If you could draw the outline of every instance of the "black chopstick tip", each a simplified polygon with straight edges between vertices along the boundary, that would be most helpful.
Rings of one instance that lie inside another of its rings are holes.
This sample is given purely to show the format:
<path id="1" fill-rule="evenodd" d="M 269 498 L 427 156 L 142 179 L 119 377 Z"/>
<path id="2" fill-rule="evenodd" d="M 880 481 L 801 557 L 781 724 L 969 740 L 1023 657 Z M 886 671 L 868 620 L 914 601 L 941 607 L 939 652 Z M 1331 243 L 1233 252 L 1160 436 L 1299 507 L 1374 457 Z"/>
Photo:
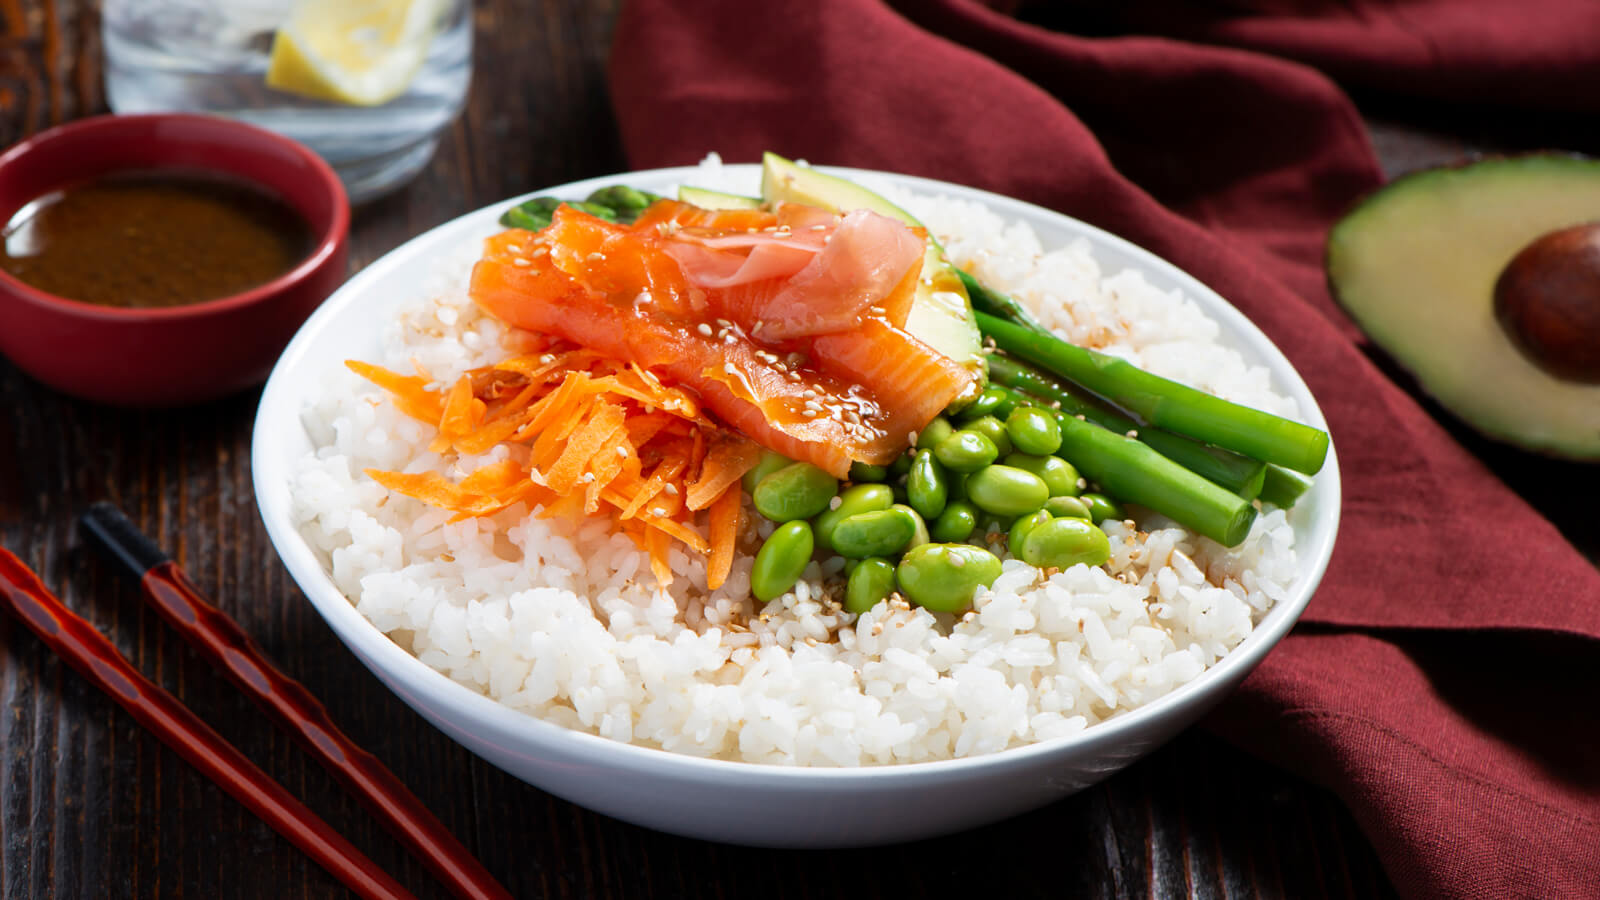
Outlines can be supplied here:
<path id="1" fill-rule="evenodd" d="M 80 527 L 88 542 L 106 555 L 120 562 L 136 575 L 141 577 L 151 568 L 167 561 L 171 558 L 151 539 L 146 535 L 115 505 L 105 500 L 91 505 L 79 518 Z"/>

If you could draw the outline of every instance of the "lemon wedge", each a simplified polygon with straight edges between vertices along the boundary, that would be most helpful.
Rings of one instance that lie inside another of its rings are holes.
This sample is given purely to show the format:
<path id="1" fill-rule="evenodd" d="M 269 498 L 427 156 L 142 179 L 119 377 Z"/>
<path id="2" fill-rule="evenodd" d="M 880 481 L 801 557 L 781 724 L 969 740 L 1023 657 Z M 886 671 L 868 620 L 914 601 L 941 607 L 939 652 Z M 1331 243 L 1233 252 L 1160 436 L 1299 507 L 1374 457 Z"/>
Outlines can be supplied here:
<path id="1" fill-rule="evenodd" d="M 297 0 L 285 25 L 275 33 L 265 84 L 273 88 L 310 98 L 358 106 L 376 106 L 390 101 L 405 93 L 427 55 L 445 9 L 445 0 Z"/>

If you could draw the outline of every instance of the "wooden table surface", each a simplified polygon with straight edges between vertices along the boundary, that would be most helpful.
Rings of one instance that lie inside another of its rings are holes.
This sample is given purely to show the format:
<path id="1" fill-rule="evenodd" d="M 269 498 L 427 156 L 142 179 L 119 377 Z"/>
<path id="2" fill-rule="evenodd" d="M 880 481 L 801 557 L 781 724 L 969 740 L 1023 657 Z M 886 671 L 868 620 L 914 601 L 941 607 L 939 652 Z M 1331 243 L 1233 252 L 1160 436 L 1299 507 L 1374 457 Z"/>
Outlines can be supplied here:
<path id="1" fill-rule="evenodd" d="M 969 833 L 905 846 L 845 852 L 784 852 L 723 846 L 659 834 L 588 812 L 521 783 L 469 754 L 416 716 L 348 654 L 288 579 L 264 535 L 251 492 L 248 448 L 256 391 L 198 408 L 161 412 L 112 410 L 59 395 L 0 362 L 0 543 L 16 552 L 135 662 L 422 898 L 445 894 L 332 780 L 140 604 L 134 584 L 87 552 L 74 531 L 75 516 L 96 499 L 117 502 L 295 677 L 325 701 L 334 719 L 396 771 L 517 897 L 745 897 L 928 896 L 956 890 L 969 897 L 1385 897 L 1394 893 L 1367 842 L 1334 796 L 1194 730 L 1090 790 L 1033 813 Z M 0 881 L 6 897 L 343 897 L 342 886 L 196 773 L 60 662 L 18 623 L 0 617 Z M 535 188 L 624 169 L 602 77 L 614 2 L 479 0 L 476 21 L 478 80 L 467 109 L 416 183 L 354 215 L 352 271 L 408 238 L 473 208 Z M 104 110 L 97 17 L 91 4 L 0 0 L 0 146 L 58 122 Z M 1458 111 L 1405 109 L 1363 99 L 1379 153 L 1392 173 L 1459 156 L 1465 149 L 1537 146 L 1600 150 L 1591 124 L 1530 125 Z M 1557 489 L 1575 468 L 1533 473 L 1514 453 L 1462 435 L 1594 557 L 1599 541 L 1579 493 Z"/>

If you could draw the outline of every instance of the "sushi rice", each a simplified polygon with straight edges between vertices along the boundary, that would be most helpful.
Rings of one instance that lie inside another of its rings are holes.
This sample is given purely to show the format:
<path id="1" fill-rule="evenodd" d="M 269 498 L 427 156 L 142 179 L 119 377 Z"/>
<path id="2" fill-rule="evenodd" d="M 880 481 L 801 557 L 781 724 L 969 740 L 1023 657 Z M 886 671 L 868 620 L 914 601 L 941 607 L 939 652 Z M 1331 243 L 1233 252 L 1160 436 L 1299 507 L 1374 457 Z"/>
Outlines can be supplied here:
<path id="1" fill-rule="evenodd" d="M 1230 550 L 1140 509 L 1136 521 L 1106 522 L 1113 556 L 1106 566 L 1045 573 L 1007 555 L 1003 535 L 981 529 L 972 537 L 1005 560 L 1002 574 L 962 617 L 931 613 L 893 598 L 859 617 L 842 610 L 843 559 L 813 562 L 791 592 L 765 605 L 747 596 L 753 552 L 773 525 L 751 514 L 728 583 L 707 595 L 704 560 L 675 545 L 671 587 L 658 590 L 646 553 L 600 519 L 538 519 L 520 504 L 491 517 L 449 523 L 452 514 L 386 490 L 361 473 L 366 468 L 461 474 L 517 451 L 501 446 L 481 458 L 461 459 L 428 451 L 433 429 L 398 412 L 383 392 L 340 369 L 301 416 L 316 449 L 299 462 L 291 488 L 294 520 L 341 590 L 376 627 L 427 665 L 507 706 L 563 726 L 682 754 L 785 765 L 861 766 L 968 757 L 1072 734 L 1149 702 L 1196 678 L 1243 640 L 1297 577 L 1293 522 L 1285 512 L 1267 507 L 1243 544 Z M 928 225 L 957 264 L 1028 303 L 1040 320 L 1069 340 L 1119 355 L 1151 371 L 1277 414 L 1296 418 L 1294 402 L 1273 392 L 1268 373 L 1218 342 L 1219 328 L 1187 297 L 1154 289 L 1137 271 L 1102 272 L 1084 242 L 1046 248 L 1026 223 L 1008 222 L 974 202 L 884 191 Z M 515 333 L 477 310 L 464 291 L 476 245 L 439 262 L 439 284 L 419 286 L 415 302 L 382 330 L 380 365 L 407 372 L 419 364 L 442 384 L 512 354 Z M 714 155 L 702 164 L 696 184 L 717 188 L 726 182 Z"/>

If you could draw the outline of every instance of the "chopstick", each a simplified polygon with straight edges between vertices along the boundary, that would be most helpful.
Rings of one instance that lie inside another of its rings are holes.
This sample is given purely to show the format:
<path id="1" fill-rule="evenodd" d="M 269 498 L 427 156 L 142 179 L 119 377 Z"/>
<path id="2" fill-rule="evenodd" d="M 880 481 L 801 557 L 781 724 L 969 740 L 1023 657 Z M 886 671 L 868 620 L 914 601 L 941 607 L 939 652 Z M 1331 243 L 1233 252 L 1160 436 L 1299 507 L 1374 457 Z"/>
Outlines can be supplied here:
<path id="1" fill-rule="evenodd" d="M 433 872 L 436 877 L 462 900 L 508 900 L 511 896 L 401 781 L 374 756 L 356 745 L 333 722 L 324 708 L 305 688 L 278 669 L 235 621 L 206 600 L 180 567 L 114 505 L 103 502 L 92 505 L 79 520 L 86 535 L 141 579 L 143 596 L 186 641 L 269 714 L 367 806 L 377 819 Z"/>
<path id="2" fill-rule="evenodd" d="M 90 682 L 109 695 L 158 738 L 359 895 L 372 900 L 415 900 L 403 887 L 162 688 L 149 681 L 92 625 L 69 610 L 18 557 L 0 546 L 0 599 L 45 643 Z"/>

